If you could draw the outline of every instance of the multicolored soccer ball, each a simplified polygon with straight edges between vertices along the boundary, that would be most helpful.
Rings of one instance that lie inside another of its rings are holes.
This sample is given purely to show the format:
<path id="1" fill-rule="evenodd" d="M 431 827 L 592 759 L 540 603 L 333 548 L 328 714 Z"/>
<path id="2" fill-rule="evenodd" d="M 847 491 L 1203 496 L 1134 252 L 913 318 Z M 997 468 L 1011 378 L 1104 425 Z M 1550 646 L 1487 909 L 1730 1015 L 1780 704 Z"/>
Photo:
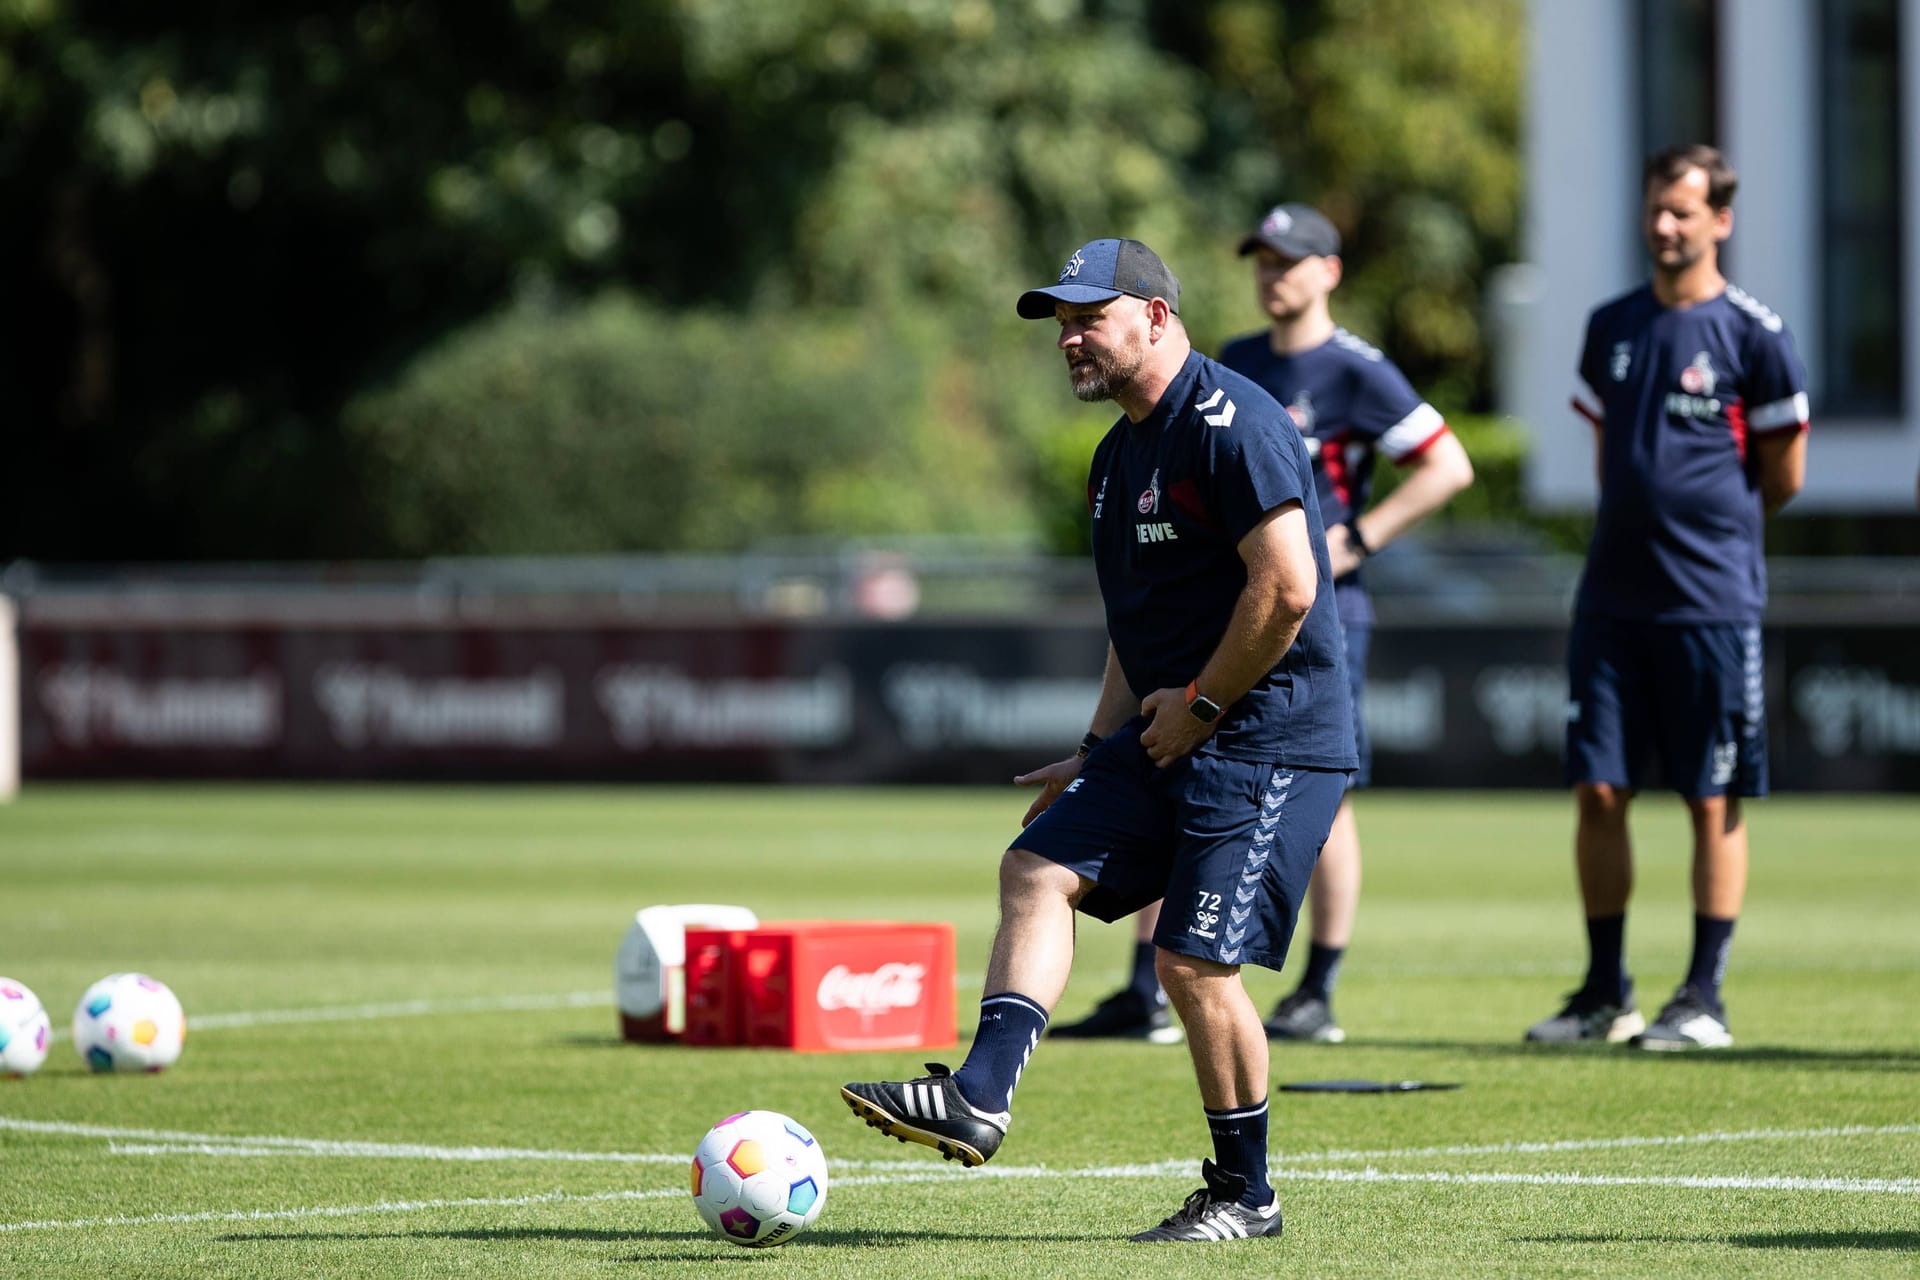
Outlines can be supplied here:
<path id="1" fill-rule="evenodd" d="M 73 1037 L 77 1051 L 94 1071 L 161 1071 L 179 1058 L 187 1030 L 181 1003 L 164 983 L 142 973 L 120 973 L 105 977 L 88 988 L 76 1008 L 73 1021 Z"/>
<path id="2" fill-rule="evenodd" d="M 818 1142 L 804 1126 L 779 1112 L 756 1110 L 733 1115 L 712 1128 L 700 1143 L 692 1159 L 692 1193 L 695 1206 L 705 1223 L 734 1244 L 750 1247 L 769 1247 L 785 1243 L 813 1223 L 824 1208 L 828 1183 L 825 1159 Z"/>
<path id="3" fill-rule="evenodd" d="M 0 977 L 0 1077 L 23 1077 L 37 1070 L 47 1056 L 51 1038 L 50 1018 L 36 994 L 23 984 L 6 977 Z"/>

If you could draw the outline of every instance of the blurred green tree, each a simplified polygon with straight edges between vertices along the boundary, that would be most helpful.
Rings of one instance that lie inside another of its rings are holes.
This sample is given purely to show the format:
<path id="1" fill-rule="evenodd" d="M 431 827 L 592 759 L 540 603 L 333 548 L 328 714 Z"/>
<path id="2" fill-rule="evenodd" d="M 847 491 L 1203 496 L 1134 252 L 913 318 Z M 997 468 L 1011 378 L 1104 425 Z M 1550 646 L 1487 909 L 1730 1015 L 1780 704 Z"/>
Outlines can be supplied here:
<path id="1" fill-rule="evenodd" d="M 0 554 L 61 558 L 324 556 L 737 544 L 761 531 L 1014 529 L 1072 543 L 1084 441 L 1111 415 L 1067 397 L 1047 328 L 1015 320 L 1010 299 L 1093 235 L 1132 234 L 1158 247 L 1185 281 L 1183 312 L 1203 349 L 1257 323 L 1233 240 L 1274 199 L 1320 201 L 1348 233 L 1355 267 L 1338 300 L 1343 320 L 1388 348 L 1444 408 L 1483 404 L 1487 381 L 1476 297 L 1481 272 L 1511 254 L 1514 211 L 1519 0 L 1427 7 L 1410 0 L 783 0 L 349 0 L 284 12 L 220 0 L 139 9 L 60 0 L 0 0 L 0 278 L 8 282 L 10 341 L 0 345 L 0 408 L 11 428 Z M 668 462 L 695 423 L 716 513 L 645 529 L 618 496 L 672 510 Z M 501 381 L 515 367 L 555 378 L 512 396 Z"/>

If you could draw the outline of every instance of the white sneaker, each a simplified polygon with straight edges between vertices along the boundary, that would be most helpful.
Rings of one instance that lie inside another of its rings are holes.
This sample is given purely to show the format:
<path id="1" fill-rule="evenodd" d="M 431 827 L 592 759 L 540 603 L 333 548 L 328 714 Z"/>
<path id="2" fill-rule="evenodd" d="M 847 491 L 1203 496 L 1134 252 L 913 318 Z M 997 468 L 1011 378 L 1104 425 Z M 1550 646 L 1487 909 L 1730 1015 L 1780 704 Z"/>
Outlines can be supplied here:
<path id="1" fill-rule="evenodd" d="M 1732 1046 L 1733 1040 L 1725 1020 L 1724 1007 L 1708 1000 L 1689 986 L 1682 985 L 1661 1012 L 1653 1024 L 1631 1039 L 1630 1047 L 1658 1051 L 1682 1051 L 1725 1048 Z"/>

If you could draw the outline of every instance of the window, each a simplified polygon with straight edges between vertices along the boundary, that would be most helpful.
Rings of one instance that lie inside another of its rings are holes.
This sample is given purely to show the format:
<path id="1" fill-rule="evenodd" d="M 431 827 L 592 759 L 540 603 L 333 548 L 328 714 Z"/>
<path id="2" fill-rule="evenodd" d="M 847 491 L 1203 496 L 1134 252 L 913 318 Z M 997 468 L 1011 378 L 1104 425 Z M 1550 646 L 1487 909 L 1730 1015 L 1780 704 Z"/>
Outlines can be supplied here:
<path id="1" fill-rule="evenodd" d="M 1687 143 L 1719 144 L 1718 111 L 1717 0 L 1639 0 L 1638 15 L 1641 120 L 1640 125 L 1640 155 L 1645 156 L 1672 145 Z"/>
<path id="2" fill-rule="evenodd" d="M 1895 418 L 1903 411 L 1902 224 L 1898 0 L 1823 0 L 1820 6 L 1822 269 L 1821 306 L 1823 369 L 1817 385 L 1823 412 L 1841 416 Z"/>

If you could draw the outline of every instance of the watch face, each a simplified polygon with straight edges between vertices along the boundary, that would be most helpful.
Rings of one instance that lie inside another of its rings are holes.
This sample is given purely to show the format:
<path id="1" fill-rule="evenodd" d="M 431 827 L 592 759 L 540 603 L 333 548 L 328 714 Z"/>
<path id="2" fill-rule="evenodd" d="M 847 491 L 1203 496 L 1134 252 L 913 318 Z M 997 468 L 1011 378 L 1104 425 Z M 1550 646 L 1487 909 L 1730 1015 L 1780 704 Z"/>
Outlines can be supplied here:
<path id="1" fill-rule="evenodd" d="M 1213 723 L 1218 717 L 1220 713 L 1219 706 L 1203 695 L 1194 698 L 1188 705 L 1190 712 L 1198 719 L 1206 723 Z"/>

